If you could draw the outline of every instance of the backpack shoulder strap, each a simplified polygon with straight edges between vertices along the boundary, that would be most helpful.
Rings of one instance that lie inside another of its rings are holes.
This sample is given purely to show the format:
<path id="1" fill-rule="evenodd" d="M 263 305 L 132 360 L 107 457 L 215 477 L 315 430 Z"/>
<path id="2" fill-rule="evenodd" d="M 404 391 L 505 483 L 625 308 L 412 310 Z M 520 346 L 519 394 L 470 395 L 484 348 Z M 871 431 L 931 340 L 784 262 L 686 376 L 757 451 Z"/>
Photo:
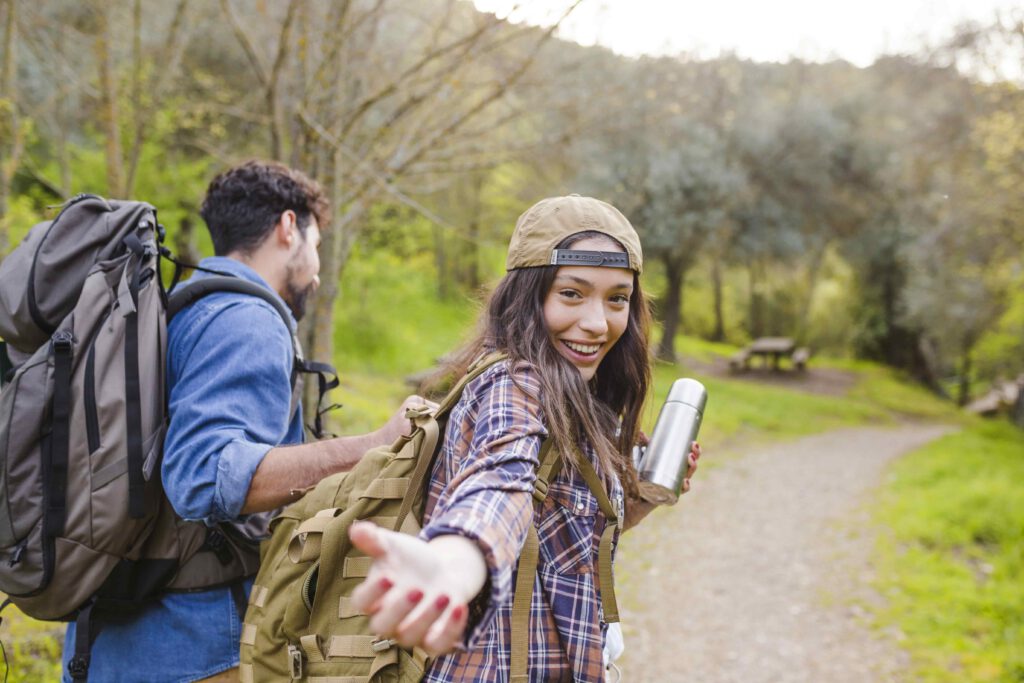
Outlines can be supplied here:
<path id="1" fill-rule="evenodd" d="M 581 456 L 577 458 L 579 472 L 595 497 L 602 512 L 606 519 L 606 524 L 599 543 L 598 571 L 605 621 L 611 623 L 620 621 L 612 574 L 612 543 L 620 522 L 620 513 L 612 503 L 599 476 L 588 458 Z"/>
<path id="2" fill-rule="evenodd" d="M 183 309 L 210 294 L 221 292 L 234 292 L 257 297 L 268 303 L 276 310 L 291 333 L 290 315 L 282 301 L 271 292 L 261 285 L 234 276 L 212 276 L 204 278 L 192 280 L 183 284 L 175 289 L 170 296 L 167 308 L 167 316 L 168 322 Z M 297 340 L 293 340 L 293 347 L 297 347 Z M 297 353 L 300 358 L 302 353 Z"/>
<path id="3" fill-rule="evenodd" d="M 446 395 L 436 410 L 431 410 L 425 406 L 406 409 L 406 417 L 413 421 L 417 428 L 422 429 L 424 435 L 419 450 L 420 456 L 411 475 L 408 490 L 411 494 L 404 497 L 397 516 L 395 528 L 399 529 L 408 515 L 414 508 L 420 510 L 427 491 L 427 483 L 443 439 L 443 428 L 442 424 L 450 411 L 458 401 L 469 382 L 478 377 L 490 367 L 506 358 L 505 353 L 495 352 L 482 357 L 472 364 L 465 374 Z"/>
<path id="4" fill-rule="evenodd" d="M 470 365 L 466 372 L 452 388 L 440 403 L 438 408 L 435 412 L 435 416 L 439 419 L 448 413 L 460 399 L 463 391 L 468 384 L 494 365 L 506 359 L 507 355 L 502 352 L 493 352 L 482 356 Z"/>
<path id="5" fill-rule="evenodd" d="M 526 683 L 528 679 L 528 642 L 530 611 L 539 553 L 539 539 L 535 525 L 531 522 L 518 565 L 511 617 L 510 683 Z M 605 623 L 619 622 L 618 608 L 612 572 L 612 544 L 620 516 L 608 496 L 598 474 L 586 457 L 577 458 L 579 471 L 588 487 L 595 496 L 607 522 L 599 543 L 598 570 L 601 600 Z M 533 497 L 542 506 L 547 496 L 550 482 L 554 480 L 562 466 L 562 460 L 551 439 L 546 439 L 542 445 Z"/>
<path id="6" fill-rule="evenodd" d="M 518 563 L 511 616 L 510 683 L 526 683 L 528 679 L 528 654 L 530 613 L 539 555 L 539 538 L 535 524 L 531 521 L 528 527 L 526 540 Z M 553 440 L 549 438 L 542 443 L 533 497 L 542 505 L 547 496 L 549 485 L 556 475 L 561 463 L 558 450 L 553 447 Z"/>
<path id="7" fill-rule="evenodd" d="M 208 295 L 220 292 L 233 292 L 256 297 L 271 305 L 279 315 L 291 338 L 293 354 L 293 368 L 290 380 L 293 391 L 289 415 L 295 415 L 301 397 L 296 389 L 297 378 L 300 372 L 312 372 L 306 366 L 297 332 L 293 331 L 290 321 L 290 315 L 282 301 L 263 286 L 238 277 L 227 275 L 219 275 L 189 281 L 175 288 L 169 298 L 167 306 L 167 321 L 169 322 L 186 307 Z"/>
<path id="8" fill-rule="evenodd" d="M 318 397 L 312 432 L 316 439 L 324 437 L 323 415 L 339 405 L 324 405 L 327 393 L 340 385 L 336 369 L 327 363 L 305 360 L 297 332 L 292 330 L 290 313 L 280 299 L 261 285 L 231 275 L 217 275 L 190 281 L 176 288 L 170 296 L 167 306 L 167 318 L 168 322 L 185 307 L 210 294 L 218 292 L 234 292 L 258 297 L 272 306 L 278 313 L 291 337 L 293 350 L 293 367 L 291 375 L 292 398 L 289 413 L 293 417 L 302 399 L 301 387 L 298 382 L 300 374 L 316 374 L 318 381 Z"/>

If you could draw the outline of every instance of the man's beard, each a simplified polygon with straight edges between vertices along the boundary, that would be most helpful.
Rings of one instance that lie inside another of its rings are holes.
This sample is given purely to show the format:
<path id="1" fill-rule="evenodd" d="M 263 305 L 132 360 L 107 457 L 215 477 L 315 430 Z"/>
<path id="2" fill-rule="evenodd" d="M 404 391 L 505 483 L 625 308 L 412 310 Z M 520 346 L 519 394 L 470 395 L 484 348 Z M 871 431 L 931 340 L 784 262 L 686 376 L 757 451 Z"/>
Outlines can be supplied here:
<path id="1" fill-rule="evenodd" d="M 315 282 L 311 282 L 303 288 L 297 286 L 292 278 L 292 273 L 288 273 L 286 283 L 284 300 L 296 321 L 301 320 L 305 314 L 307 302 L 309 298 L 316 288 Z"/>

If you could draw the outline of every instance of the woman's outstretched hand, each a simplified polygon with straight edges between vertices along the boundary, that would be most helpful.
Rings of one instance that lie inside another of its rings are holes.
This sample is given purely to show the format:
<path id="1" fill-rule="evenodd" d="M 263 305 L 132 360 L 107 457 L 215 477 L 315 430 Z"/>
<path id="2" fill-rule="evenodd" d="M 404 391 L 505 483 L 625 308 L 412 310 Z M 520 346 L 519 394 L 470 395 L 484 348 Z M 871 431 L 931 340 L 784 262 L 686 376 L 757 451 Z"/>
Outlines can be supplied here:
<path id="1" fill-rule="evenodd" d="M 439 536 L 428 543 L 412 536 L 380 528 L 369 522 L 357 522 L 350 527 L 349 534 L 354 545 L 374 560 L 367 578 L 353 593 L 352 597 L 356 607 L 371 616 L 370 627 L 379 636 L 396 640 L 403 648 L 419 647 L 433 657 L 452 651 L 463 640 L 468 619 L 468 604 L 483 587 L 487 574 L 487 567 L 482 553 L 474 542 L 460 536 Z"/>

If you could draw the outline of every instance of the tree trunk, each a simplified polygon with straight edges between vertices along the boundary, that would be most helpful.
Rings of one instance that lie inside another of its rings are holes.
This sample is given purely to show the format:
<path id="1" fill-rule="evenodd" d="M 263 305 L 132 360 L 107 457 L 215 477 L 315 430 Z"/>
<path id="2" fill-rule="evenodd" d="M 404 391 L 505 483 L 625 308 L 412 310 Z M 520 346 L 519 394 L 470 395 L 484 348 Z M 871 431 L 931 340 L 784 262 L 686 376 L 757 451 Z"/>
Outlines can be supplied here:
<path id="1" fill-rule="evenodd" d="M 717 256 L 712 260 L 711 267 L 712 271 L 713 303 L 715 323 L 713 331 L 710 337 L 711 341 L 720 342 L 725 339 L 725 330 L 723 306 L 723 292 L 722 269 L 721 259 Z"/>
<path id="2" fill-rule="evenodd" d="M 465 286 L 469 291 L 474 292 L 481 286 L 481 280 L 479 269 L 479 238 L 483 209 L 483 193 L 485 181 L 485 173 L 479 172 L 474 175 L 472 186 L 473 197 L 472 202 L 472 215 L 468 225 L 469 239 L 466 245 L 466 267 Z"/>
<path id="3" fill-rule="evenodd" d="M 7 0 L 4 4 L 4 17 L 5 21 L 2 50 L 3 64 L 0 68 L 0 259 L 6 254 L 9 248 L 8 204 L 12 180 L 18 164 L 17 152 L 19 146 L 17 140 L 20 136 L 20 124 L 17 110 L 16 73 L 16 0 Z"/>
<path id="4" fill-rule="evenodd" d="M 751 337 L 755 339 L 764 336 L 764 324 L 763 299 L 760 290 L 760 282 L 758 276 L 758 272 L 757 263 L 752 261 L 748 266 L 749 299 L 748 330 Z"/>
<path id="5" fill-rule="evenodd" d="M 1013 407 L 1011 417 L 1015 425 L 1024 430 L 1024 376 L 1022 376 L 1017 382 L 1018 391 L 1017 398 Z"/>
<path id="6" fill-rule="evenodd" d="M 186 216 L 180 220 L 179 227 L 174 239 L 174 248 L 177 258 L 184 262 L 192 264 L 197 264 L 199 260 L 199 254 L 195 244 L 194 222 L 190 217 Z M 183 274 L 183 278 L 188 277 L 190 273 L 190 269 Z"/>
<path id="7" fill-rule="evenodd" d="M 676 359 L 674 341 L 681 324 L 682 316 L 682 291 L 685 278 L 685 267 L 668 256 L 664 256 L 662 260 L 665 267 L 666 277 L 666 283 L 665 302 L 663 308 L 662 323 L 663 333 L 656 353 L 657 357 L 674 363 Z"/>
<path id="8" fill-rule="evenodd" d="M 123 197 L 124 184 L 123 161 L 120 135 L 117 80 L 114 70 L 114 61 L 112 51 L 110 17 L 112 9 L 104 4 L 98 9 L 99 27 L 96 38 L 96 48 L 100 79 L 101 111 L 101 125 L 106 138 L 105 142 L 107 179 L 107 194 L 112 197 Z"/>
<path id="9" fill-rule="evenodd" d="M 57 156 L 60 178 L 60 188 L 63 198 L 69 198 L 72 193 L 72 175 L 69 145 L 69 131 L 71 127 L 69 120 L 68 98 L 62 97 L 57 99 L 55 107 Z M 58 60 L 62 63 L 66 58 L 65 41 L 57 40 L 56 45 Z"/>
<path id="10" fill-rule="evenodd" d="M 434 224 L 433 229 L 435 248 L 435 261 L 437 284 L 437 295 L 440 300 L 446 300 L 450 294 L 447 257 L 443 230 L 440 225 Z"/>
<path id="11" fill-rule="evenodd" d="M 958 385 L 957 404 L 962 407 L 966 405 L 970 399 L 970 377 L 972 366 L 972 362 L 970 346 L 965 343 L 962 352 L 961 362 Z"/>
<path id="12" fill-rule="evenodd" d="M 815 292 L 828 243 L 824 241 L 813 252 L 808 266 L 806 295 L 802 303 L 797 329 L 797 338 L 804 340 L 810 324 L 810 316 Z"/>
<path id="13" fill-rule="evenodd" d="M 359 224 L 365 218 L 366 204 L 362 198 L 357 198 L 339 215 L 340 207 L 336 199 L 343 195 L 339 175 L 341 153 L 336 153 L 331 164 L 331 172 L 325 175 L 324 185 L 330 193 L 331 207 L 335 207 L 335 218 L 322 235 L 321 254 L 320 287 L 307 309 L 307 316 L 300 330 L 300 335 L 307 357 L 324 362 L 334 364 L 333 332 L 334 328 L 334 306 L 341 293 L 340 284 L 343 271 L 358 233 Z M 314 415 L 316 388 L 307 383 L 304 393 L 304 409 L 306 415 Z"/>
<path id="14" fill-rule="evenodd" d="M 142 0 L 135 0 L 133 4 L 132 39 L 132 67 L 130 105 L 131 109 L 131 143 L 129 149 L 129 159 L 123 183 L 123 196 L 127 197 L 133 194 L 136 173 L 141 153 L 142 141 L 144 137 L 143 105 L 142 100 L 143 83 L 142 32 Z"/>

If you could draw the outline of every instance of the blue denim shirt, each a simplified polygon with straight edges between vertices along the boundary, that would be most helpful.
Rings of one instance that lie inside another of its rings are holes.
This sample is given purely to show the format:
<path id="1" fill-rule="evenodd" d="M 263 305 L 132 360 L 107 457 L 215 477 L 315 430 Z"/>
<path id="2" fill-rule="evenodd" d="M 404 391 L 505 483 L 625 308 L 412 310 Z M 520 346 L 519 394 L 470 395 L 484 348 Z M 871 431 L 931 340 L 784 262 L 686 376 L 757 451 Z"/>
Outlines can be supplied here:
<path id="1" fill-rule="evenodd" d="M 165 489 L 176 511 L 186 519 L 211 523 L 239 517 L 254 472 L 266 453 L 276 445 L 301 443 L 303 436 L 301 409 L 289 420 L 293 352 L 290 334 L 272 305 L 252 296 L 228 292 L 209 295 L 177 314 L 168 328 L 167 376 L 170 420 L 161 472 Z M 166 593 L 131 619 L 103 623 L 92 648 L 89 682 L 180 683 L 195 681 L 238 665 L 239 658 L 240 619 L 228 587 L 192 593 Z M 270 288 L 255 271 L 234 259 L 213 256 L 200 262 L 203 267 L 226 272 Z M 71 681 L 65 669 L 74 649 L 75 626 L 67 628 L 64 651 L 65 681 Z M 195 278 L 206 276 L 198 270 Z"/>

